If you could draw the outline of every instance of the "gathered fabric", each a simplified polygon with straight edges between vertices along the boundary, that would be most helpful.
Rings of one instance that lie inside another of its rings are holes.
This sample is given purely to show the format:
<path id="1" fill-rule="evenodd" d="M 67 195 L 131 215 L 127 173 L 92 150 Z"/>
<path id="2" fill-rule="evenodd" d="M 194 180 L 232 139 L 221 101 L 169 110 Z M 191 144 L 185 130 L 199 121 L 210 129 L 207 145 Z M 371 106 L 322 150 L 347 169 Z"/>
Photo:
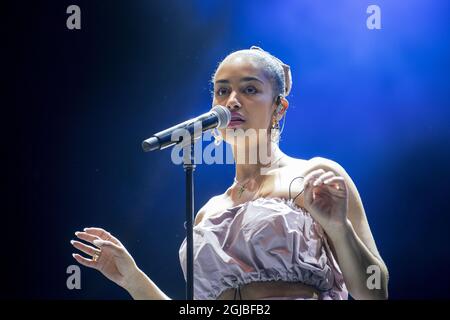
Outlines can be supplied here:
<path id="1" fill-rule="evenodd" d="M 319 300 L 348 300 L 348 291 L 345 285 L 342 273 L 332 252 L 325 233 L 321 227 L 306 210 L 296 205 L 293 201 L 280 198 L 258 198 L 230 208 L 218 214 L 205 218 L 193 228 L 194 248 L 194 299 L 203 300 L 216 299 L 227 289 L 240 287 L 251 282 L 281 281 L 302 283 L 313 287 L 320 292 Z M 186 238 L 180 246 L 179 256 L 182 269 L 186 280 Z"/>

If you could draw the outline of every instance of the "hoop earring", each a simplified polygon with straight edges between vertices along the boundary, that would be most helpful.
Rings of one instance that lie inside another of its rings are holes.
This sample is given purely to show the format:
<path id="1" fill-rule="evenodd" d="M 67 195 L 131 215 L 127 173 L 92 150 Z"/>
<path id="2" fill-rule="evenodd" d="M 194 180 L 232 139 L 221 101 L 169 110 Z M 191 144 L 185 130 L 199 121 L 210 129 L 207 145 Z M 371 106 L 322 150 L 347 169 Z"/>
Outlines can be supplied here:
<path id="1" fill-rule="evenodd" d="M 281 132 L 282 133 L 284 129 L 287 110 L 288 106 L 288 102 L 285 98 L 281 97 L 281 101 L 276 110 L 275 116 L 272 120 L 271 135 L 271 140 L 276 143 L 278 144 L 280 140 L 281 136 Z M 283 120 L 282 126 L 280 130 L 280 121 Z"/>
<path id="2" fill-rule="evenodd" d="M 279 120 L 273 117 L 271 129 L 270 135 L 271 133 L 271 141 L 278 144 L 280 139 L 280 133 Z"/>

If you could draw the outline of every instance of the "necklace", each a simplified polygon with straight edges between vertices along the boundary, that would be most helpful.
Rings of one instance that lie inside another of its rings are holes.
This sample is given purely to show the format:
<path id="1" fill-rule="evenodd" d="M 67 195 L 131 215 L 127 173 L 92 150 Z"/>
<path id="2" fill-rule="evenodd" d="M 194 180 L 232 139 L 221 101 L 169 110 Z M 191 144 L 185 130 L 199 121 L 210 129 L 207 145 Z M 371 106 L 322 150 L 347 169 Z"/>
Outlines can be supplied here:
<path id="1" fill-rule="evenodd" d="M 243 192 L 244 192 L 249 181 L 248 181 L 244 184 L 239 183 L 236 178 L 234 178 L 234 182 L 239 186 L 238 194 L 238 198 L 240 198 Z"/>
<path id="2" fill-rule="evenodd" d="M 235 183 L 239 186 L 238 193 L 238 198 L 240 198 L 245 190 L 247 189 L 247 185 L 250 181 L 250 180 L 243 184 L 239 182 L 236 178 L 235 176 L 234 178 L 234 183 Z M 283 155 L 274 162 L 273 163 L 272 165 L 276 163 L 283 158 L 284 155 Z"/>

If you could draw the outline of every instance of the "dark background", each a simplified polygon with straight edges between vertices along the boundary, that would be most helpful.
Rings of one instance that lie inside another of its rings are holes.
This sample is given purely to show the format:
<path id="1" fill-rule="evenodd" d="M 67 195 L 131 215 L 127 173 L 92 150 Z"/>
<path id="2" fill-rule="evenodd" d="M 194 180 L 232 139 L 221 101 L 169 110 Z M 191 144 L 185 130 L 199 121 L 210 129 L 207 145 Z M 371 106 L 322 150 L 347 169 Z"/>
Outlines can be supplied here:
<path id="1" fill-rule="evenodd" d="M 208 110 L 211 104 L 209 79 L 219 61 L 232 51 L 258 45 L 292 66 L 293 84 L 286 124 L 280 146 L 289 155 L 304 159 L 319 156 L 335 160 L 347 170 L 359 189 L 378 248 L 390 271 L 389 295 L 391 299 L 450 298 L 449 205 L 450 153 L 449 110 L 449 1 L 432 0 L 388 1 L 173 1 L 4 1 L 1 5 L 2 76 L 5 89 L 1 99 L 2 121 L 2 223 L 1 298 L 68 299 L 129 299 L 128 294 L 94 270 L 82 268 L 82 290 L 66 289 L 66 268 L 74 263 L 70 242 L 74 232 L 88 226 L 100 226 L 112 232 L 124 243 L 139 265 L 165 293 L 176 299 L 184 298 L 184 281 L 178 259 L 178 249 L 184 237 L 184 171 L 170 162 L 170 149 L 145 155 L 139 144 L 151 134 Z M 212 196 L 223 192 L 233 181 L 234 165 L 198 165 L 196 172 L 196 209 Z M 367 7 L 371 4 L 379 5 L 382 13 L 382 30 L 370 30 L 366 27 Z M 73 3 L 81 7 L 82 30 L 68 30 L 66 8 Z"/>

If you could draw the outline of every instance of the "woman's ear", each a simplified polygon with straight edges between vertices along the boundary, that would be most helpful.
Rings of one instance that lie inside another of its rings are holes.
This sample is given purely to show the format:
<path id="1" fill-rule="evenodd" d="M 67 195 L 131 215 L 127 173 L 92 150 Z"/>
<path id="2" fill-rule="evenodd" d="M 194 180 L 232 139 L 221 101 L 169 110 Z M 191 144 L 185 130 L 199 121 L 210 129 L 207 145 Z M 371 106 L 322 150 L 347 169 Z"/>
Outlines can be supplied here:
<path id="1" fill-rule="evenodd" d="M 282 106 L 281 114 L 284 114 L 288 108 L 289 106 L 289 102 L 285 97 L 281 97 L 280 99 L 280 103 Z"/>
<path id="2" fill-rule="evenodd" d="M 276 108 L 273 114 L 273 116 L 277 116 L 275 117 L 279 120 L 282 118 L 286 111 L 289 105 L 289 103 L 287 99 L 281 95 L 279 95 L 276 99 Z"/>
<path id="3" fill-rule="evenodd" d="M 281 101 L 280 98 L 282 97 L 279 95 L 274 98 L 274 101 L 272 105 L 273 113 L 272 111 L 272 116 L 275 116 L 277 112 L 279 105 Z"/>

